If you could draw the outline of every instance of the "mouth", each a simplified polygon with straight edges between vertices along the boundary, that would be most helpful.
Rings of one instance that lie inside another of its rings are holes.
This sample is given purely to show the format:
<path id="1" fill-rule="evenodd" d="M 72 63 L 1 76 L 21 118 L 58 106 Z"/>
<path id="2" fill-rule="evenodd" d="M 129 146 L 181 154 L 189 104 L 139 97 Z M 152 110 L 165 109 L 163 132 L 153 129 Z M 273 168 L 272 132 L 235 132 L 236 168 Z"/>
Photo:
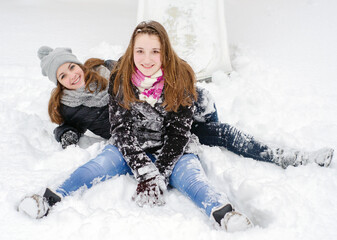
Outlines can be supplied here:
<path id="1" fill-rule="evenodd" d="M 155 65 L 148 65 L 150 66 L 144 65 L 141 66 L 146 69 L 150 69 Z"/>
<path id="2" fill-rule="evenodd" d="M 80 77 L 78 77 L 77 80 L 76 80 L 71 84 L 73 85 L 77 84 L 80 80 Z"/>

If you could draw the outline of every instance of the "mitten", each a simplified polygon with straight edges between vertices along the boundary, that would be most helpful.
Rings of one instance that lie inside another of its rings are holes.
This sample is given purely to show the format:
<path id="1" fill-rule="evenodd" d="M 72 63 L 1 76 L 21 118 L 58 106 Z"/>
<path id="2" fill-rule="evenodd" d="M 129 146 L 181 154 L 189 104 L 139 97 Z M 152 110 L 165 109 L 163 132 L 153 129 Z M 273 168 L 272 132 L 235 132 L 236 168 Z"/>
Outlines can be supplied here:
<path id="1" fill-rule="evenodd" d="M 67 131 L 61 135 L 61 145 L 64 150 L 67 146 L 74 144 L 77 144 L 79 140 L 78 134 L 71 130 L 69 130 Z"/>
<path id="2" fill-rule="evenodd" d="M 138 183 L 136 191 L 132 199 L 141 207 L 145 205 L 154 206 L 161 206 L 165 204 L 164 196 L 164 192 L 166 188 L 165 178 L 160 174 L 157 168 L 153 165 L 148 166 L 144 167 L 147 172 L 137 177 Z"/>

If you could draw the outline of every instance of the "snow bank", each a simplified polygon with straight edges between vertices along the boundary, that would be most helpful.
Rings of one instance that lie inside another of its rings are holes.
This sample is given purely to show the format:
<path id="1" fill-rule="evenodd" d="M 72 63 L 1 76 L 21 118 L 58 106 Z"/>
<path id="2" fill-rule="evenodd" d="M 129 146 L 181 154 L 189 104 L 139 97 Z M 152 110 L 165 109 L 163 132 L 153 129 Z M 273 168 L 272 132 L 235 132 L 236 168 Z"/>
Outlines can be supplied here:
<path id="1" fill-rule="evenodd" d="M 39 193 L 47 186 L 56 186 L 69 176 L 72 171 L 95 156 L 104 147 L 105 141 L 90 135 L 81 140 L 80 147 L 70 147 L 65 150 L 55 141 L 52 131 L 56 126 L 50 122 L 47 113 L 47 104 L 50 92 L 54 86 L 41 75 L 36 50 L 42 45 L 73 47 L 74 52 L 82 60 L 92 56 L 115 58 L 121 55 L 135 24 L 136 1 L 80 1 L 49 1 L 17 0 L 0 3 L 0 34 L 1 38 L 0 79 L 2 86 L 0 90 L 0 225 L 1 239 L 111 239 L 247 239 L 251 240 L 282 239 L 334 239 L 337 233 L 335 226 L 337 218 L 337 167 L 335 158 L 330 168 L 321 168 L 314 165 L 283 169 L 274 165 L 240 157 L 221 148 L 204 146 L 200 156 L 208 177 L 219 190 L 226 192 L 236 207 L 246 213 L 257 226 L 251 230 L 232 234 L 216 229 L 205 215 L 190 201 L 175 190 L 168 191 L 165 206 L 154 208 L 140 208 L 130 199 L 136 187 L 136 181 L 128 176 L 117 177 L 96 185 L 91 189 L 77 192 L 57 205 L 45 219 L 33 220 L 15 211 L 17 204 L 26 194 Z M 226 13 L 234 72 L 229 76 L 217 71 L 213 75 L 213 83 L 199 83 L 214 94 L 221 121 L 230 123 L 264 141 L 273 144 L 309 150 L 327 146 L 337 149 L 337 107 L 334 58 L 336 33 L 332 31 L 330 20 L 336 21 L 336 16 L 331 14 L 337 5 L 332 1 L 299 0 L 295 2 L 262 0 L 252 2 L 245 0 L 226 0 Z M 324 26 L 317 37 L 313 37 L 319 26 Z M 287 31 L 290 41 L 280 38 Z M 303 56 L 304 50 L 312 54 Z"/>

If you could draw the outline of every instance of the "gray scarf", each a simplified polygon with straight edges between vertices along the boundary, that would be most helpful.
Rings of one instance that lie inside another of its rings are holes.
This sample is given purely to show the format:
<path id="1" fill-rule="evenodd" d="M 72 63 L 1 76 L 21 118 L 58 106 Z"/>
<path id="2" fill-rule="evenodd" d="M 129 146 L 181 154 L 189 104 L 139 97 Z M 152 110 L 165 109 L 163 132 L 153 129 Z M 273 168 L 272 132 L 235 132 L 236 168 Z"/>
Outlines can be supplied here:
<path id="1" fill-rule="evenodd" d="M 96 89 L 97 84 L 95 83 L 91 83 L 89 89 L 94 90 L 95 88 L 96 90 L 92 93 L 85 89 L 85 86 L 75 90 L 69 90 L 67 89 L 63 90 L 63 94 L 61 98 L 61 103 L 67 106 L 72 107 L 76 107 L 82 105 L 89 107 L 102 107 L 107 105 L 109 101 L 108 88 L 108 87 L 100 92 Z"/>

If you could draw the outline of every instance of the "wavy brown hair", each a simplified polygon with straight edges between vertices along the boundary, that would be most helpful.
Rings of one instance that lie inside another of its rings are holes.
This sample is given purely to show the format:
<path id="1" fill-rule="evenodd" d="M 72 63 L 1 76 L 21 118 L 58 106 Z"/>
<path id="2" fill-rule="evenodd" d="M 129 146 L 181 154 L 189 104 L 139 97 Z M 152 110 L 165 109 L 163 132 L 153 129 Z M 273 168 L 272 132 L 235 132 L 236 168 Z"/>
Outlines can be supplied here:
<path id="1" fill-rule="evenodd" d="M 84 72 L 85 84 L 85 89 L 92 93 L 98 89 L 101 91 L 107 88 L 108 84 L 108 80 L 98 74 L 94 69 L 94 68 L 104 64 L 104 60 L 96 58 L 90 58 L 83 65 L 79 64 Z M 51 95 L 48 106 L 48 111 L 50 118 L 53 123 L 60 124 L 64 121 L 60 111 L 61 102 L 61 98 L 63 93 L 64 87 L 57 81 L 57 87 L 53 89 Z M 89 85 L 92 83 L 96 83 L 97 89 L 90 89 Z"/>
<path id="2" fill-rule="evenodd" d="M 161 56 L 162 67 L 164 71 L 164 100 L 163 105 L 167 111 L 177 111 L 180 106 L 190 106 L 196 100 L 197 96 L 195 85 L 196 80 L 194 72 L 189 64 L 180 58 L 178 56 L 172 48 L 168 35 L 164 27 L 159 23 L 155 21 L 147 21 L 139 23 L 133 32 L 133 33 L 127 49 L 125 53 L 120 60 L 117 65 L 111 76 L 112 81 L 114 78 L 113 94 L 118 96 L 120 100 L 120 105 L 129 110 L 131 102 L 139 101 L 136 96 L 134 91 L 134 87 L 131 80 L 132 75 L 135 71 L 134 57 L 133 54 L 136 37 L 140 34 L 144 34 L 155 35 L 159 37 L 160 44 L 161 48 L 160 52 Z"/>

